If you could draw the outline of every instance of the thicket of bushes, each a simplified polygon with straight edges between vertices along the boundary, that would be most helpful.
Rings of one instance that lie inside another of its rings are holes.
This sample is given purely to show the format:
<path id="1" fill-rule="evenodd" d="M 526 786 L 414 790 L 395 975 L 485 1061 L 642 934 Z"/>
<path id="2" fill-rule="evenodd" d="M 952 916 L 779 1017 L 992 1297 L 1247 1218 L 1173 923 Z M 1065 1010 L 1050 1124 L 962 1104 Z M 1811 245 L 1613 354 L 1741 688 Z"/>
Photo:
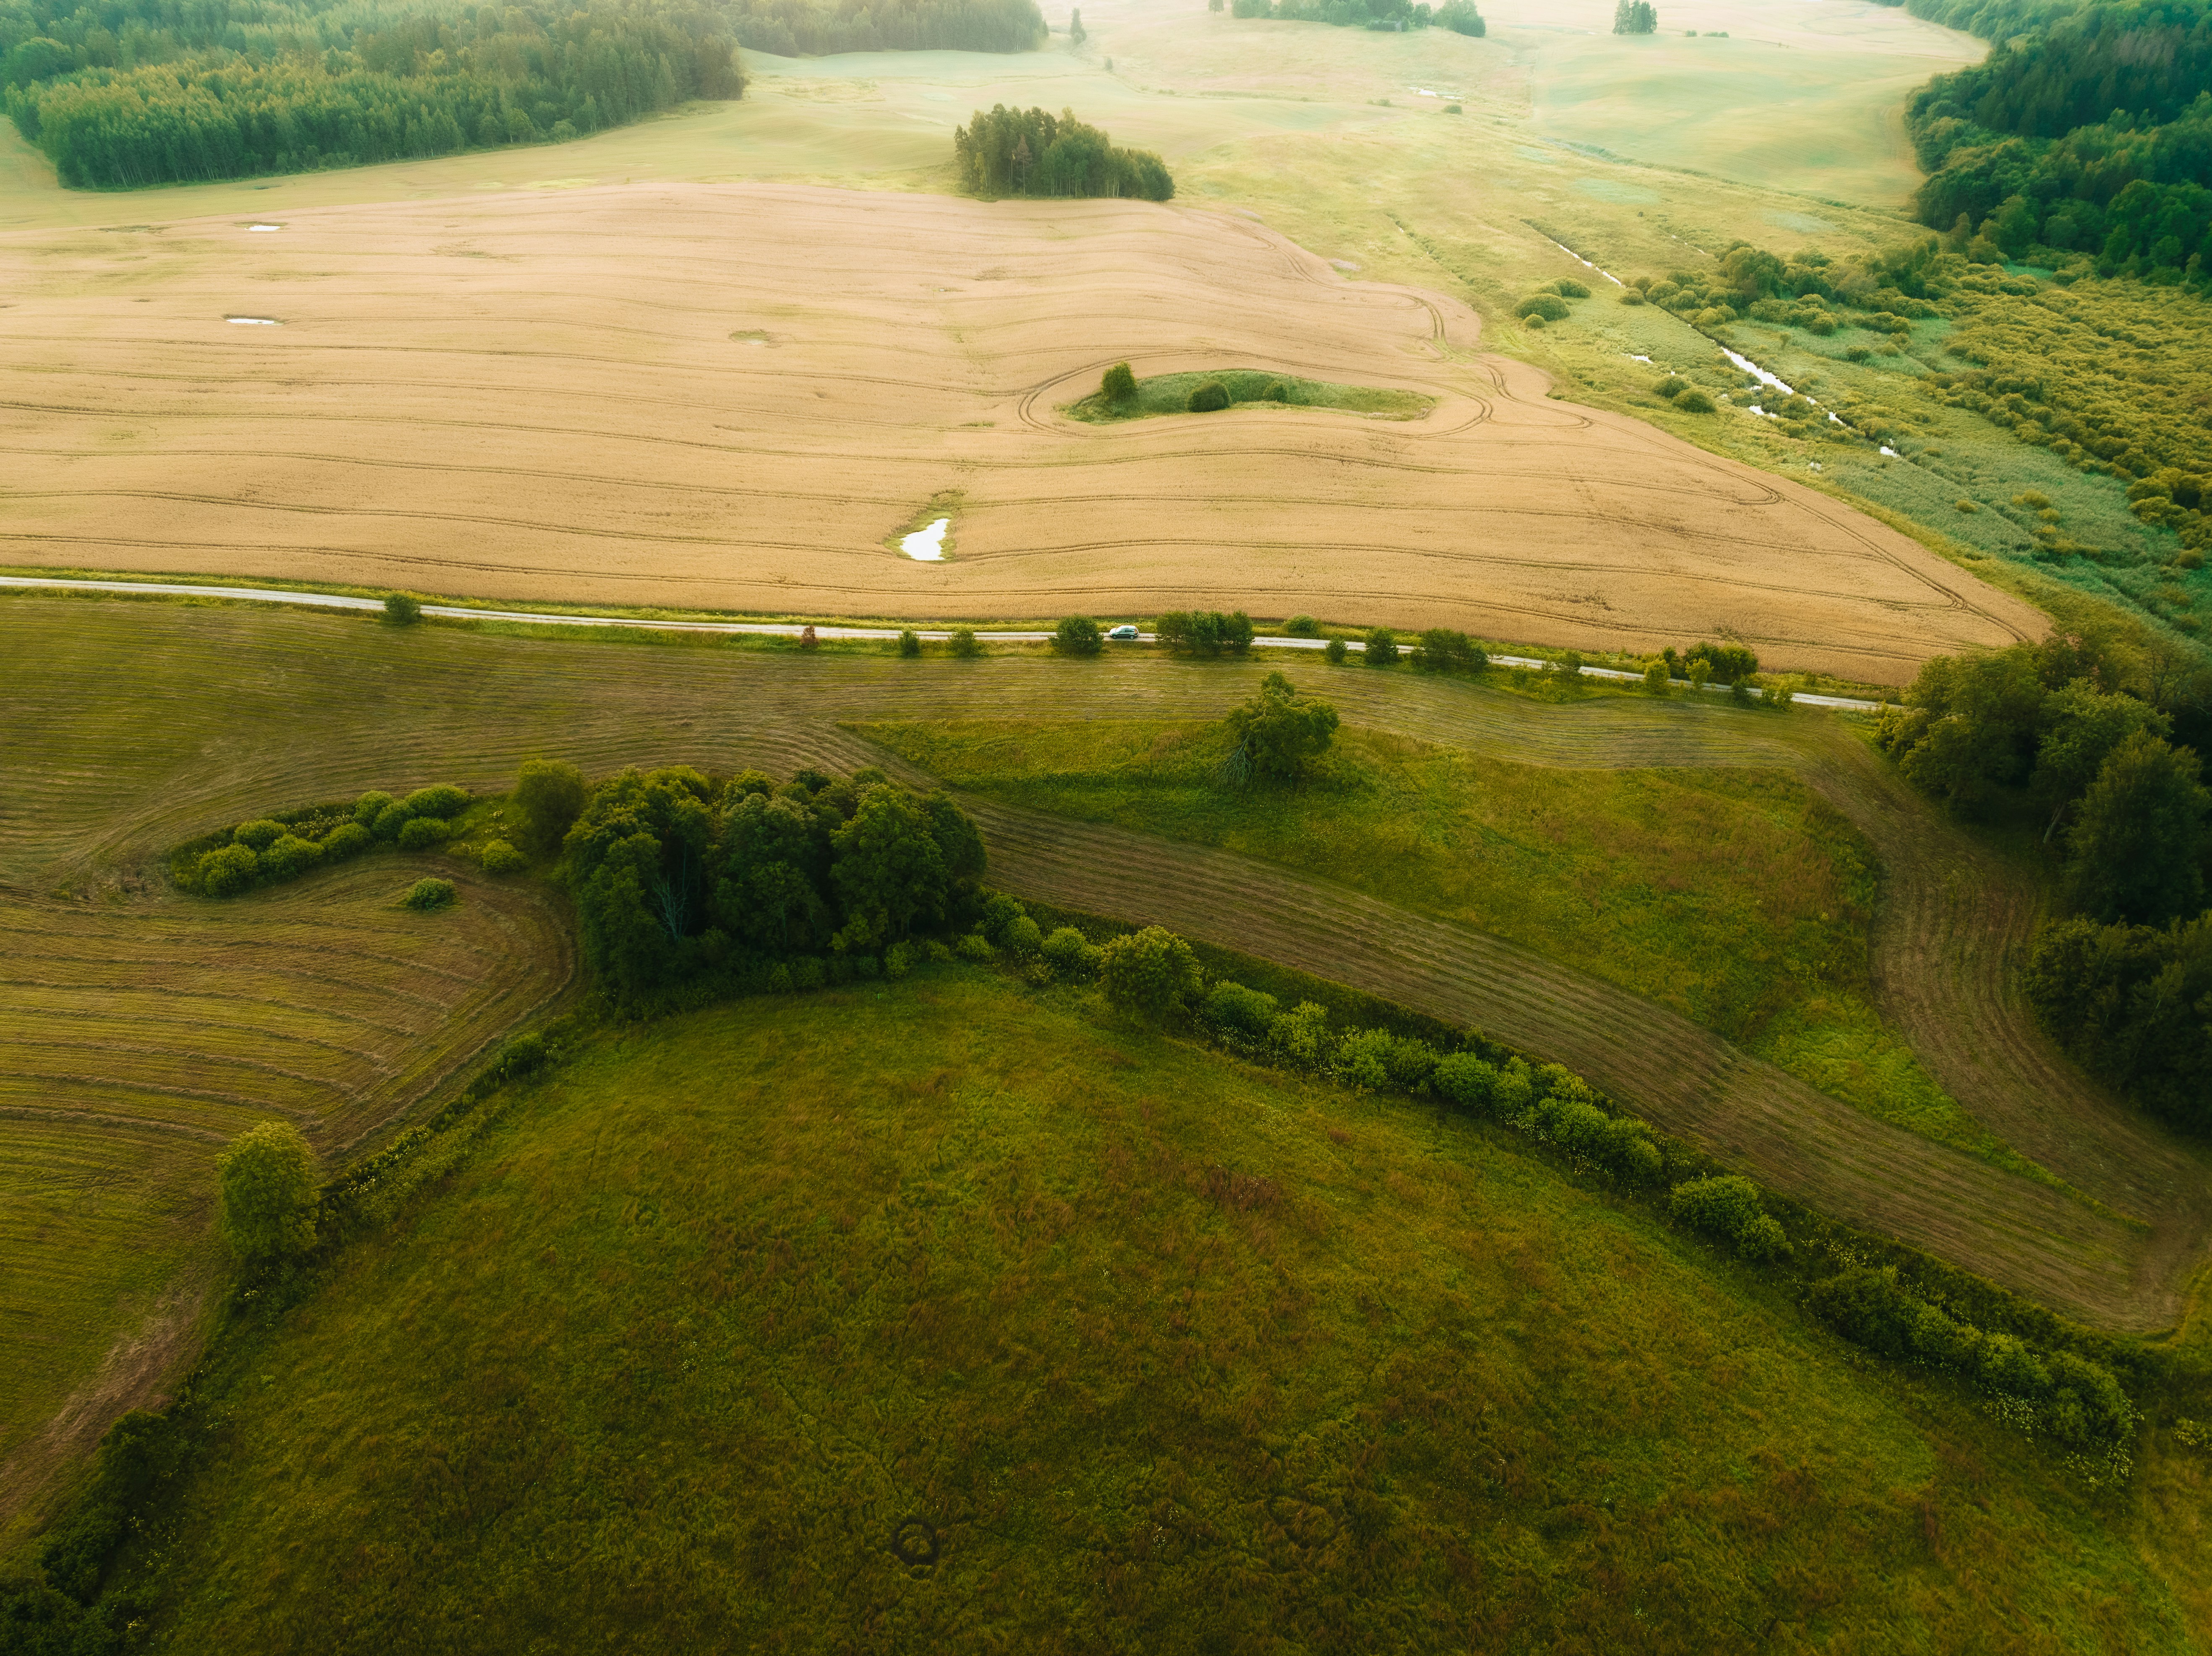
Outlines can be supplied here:
<path id="1" fill-rule="evenodd" d="M 758 770 L 714 779 L 686 767 L 625 772 L 596 787 L 563 839 L 562 870 L 576 902 L 586 954 L 611 998 L 634 1005 L 695 1000 L 751 990 L 787 990 L 908 970 L 928 937 L 948 935 L 979 913 L 986 852 L 974 823 L 944 794 L 917 796 L 870 768 L 842 780 L 810 768 L 781 786 Z"/>
<path id="2" fill-rule="evenodd" d="M 1226 653 L 1241 657 L 1248 652 L 1255 634 L 1249 616 L 1241 610 L 1227 614 L 1217 611 L 1169 611 L 1156 618 L 1153 629 L 1155 640 L 1173 651 L 1210 658 Z"/>
<path id="3" fill-rule="evenodd" d="M 1075 119 L 1071 109 L 1056 117 L 1039 108 L 1010 110 L 1001 105 L 975 113 L 969 124 L 955 130 L 956 159 L 963 188 L 988 197 L 1126 197 L 1164 201 L 1174 197 L 1174 181 L 1161 159 L 1154 153 L 1113 146 L 1106 132 Z"/>
<path id="4" fill-rule="evenodd" d="M 438 155 L 473 148 L 568 138 L 628 122 L 692 98 L 737 99 L 744 86 L 725 15 L 692 0 L 532 0 L 503 7 L 448 4 L 422 12 L 376 3 L 344 6 L 258 0 L 251 6 L 179 7 L 160 0 L 116 0 L 92 8 L 68 0 L 12 0 L 0 13 L 0 69 L 9 116 L 72 187 L 134 187 Z"/>
<path id="5" fill-rule="evenodd" d="M 413 851 L 444 842 L 452 834 L 452 820 L 468 806 L 469 795 L 459 787 L 440 785 L 418 790 L 401 799 L 384 792 L 370 792 L 351 805 L 312 805 L 245 822 L 179 846 L 170 857 L 171 877 L 180 889 L 220 898 L 295 878 L 315 868 L 355 857 L 382 842 Z"/>
<path id="6" fill-rule="evenodd" d="M 2039 932 L 2022 986 L 2037 1014 L 2077 1061 L 2143 1107 L 2192 1133 L 2212 1133 L 2212 913 L 2164 926 L 2106 925 L 2080 918 L 2054 923 Z"/>

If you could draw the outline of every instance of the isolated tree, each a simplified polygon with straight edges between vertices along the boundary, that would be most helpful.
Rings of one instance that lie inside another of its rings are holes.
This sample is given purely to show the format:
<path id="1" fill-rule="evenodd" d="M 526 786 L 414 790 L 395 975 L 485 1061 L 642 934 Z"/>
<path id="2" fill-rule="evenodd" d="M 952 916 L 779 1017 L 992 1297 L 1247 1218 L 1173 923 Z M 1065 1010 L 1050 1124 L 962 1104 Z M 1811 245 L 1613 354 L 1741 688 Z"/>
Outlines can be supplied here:
<path id="1" fill-rule="evenodd" d="M 2140 731 L 2112 749 L 2081 803 L 2069 842 L 2073 858 L 2067 877 L 2069 895 L 2082 910 L 2107 923 L 2124 920 L 2152 926 L 2196 915 L 2203 906 L 2204 882 L 2200 859 L 2212 797 L 2201 783 L 2197 755 Z"/>
<path id="2" fill-rule="evenodd" d="M 1115 364 L 1105 371 L 1101 385 L 1102 395 L 1110 403 L 1118 404 L 1133 399 L 1137 392 L 1136 381 L 1128 362 L 1124 361 Z"/>
<path id="3" fill-rule="evenodd" d="M 899 654 L 904 658 L 919 658 L 923 652 L 921 641 L 917 633 L 911 629 L 905 629 L 900 634 L 897 642 Z"/>
<path id="4" fill-rule="evenodd" d="M 1231 781 L 1239 786 L 1254 778 L 1296 780 L 1309 760 L 1326 751 L 1340 724 L 1334 706 L 1319 699 L 1302 697 L 1285 674 L 1272 671 L 1265 677 L 1256 697 L 1231 712 L 1225 721 L 1237 743 L 1223 770 Z"/>
<path id="5" fill-rule="evenodd" d="M 1194 952 L 1186 940 L 1158 926 L 1152 926 L 1109 940 L 1100 950 L 1099 977 L 1108 1000 L 1116 1007 L 1149 1017 L 1164 1017 L 1200 993 L 1204 978 Z"/>
<path id="6" fill-rule="evenodd" d="M 527 849 L 540 856 L 551 855 L 585 808 L 589 791 L 581 773 L 574 766 L 562 761 L 532 760 L 522 764 L 513 798 L 524 819 L 521 834 Z"/>
<path id="7" fill-rule="evenodd" d="M 1378 627 L 1370 630 L 1365 640 L 1365 661 L 1368 665 L 1379 667 L 1395 664 L 1399 658 L 1400 650 L 1395 632 L 1387 627 Z"/>
<path id="8" fill-rule="evenodd" d="M 299 1128 L 287 1121 L 263 1121 L 235 1139 L 219 1158 L 219 1232 L 234 1257 L 249 1267 L 264 1267 L 305 1253 L 313 1246 L 316 1195 L 313 1154 Z"/>
<path id="9" fill-rule="evenodd" d="M 1079 9 L 1072 9 L 1069 35 L 1072 45 L 1079 47 L 1088 36 L 1081 21 Z"/>
<path id="10" fill-rule="evenodd" d="M 394 592 L 387 595 L 383 601 L 384 615 L 388 624 L 403 627 L 415 625 L 421 618 L 421 605 L 417 600 L 406 593 Z"/>

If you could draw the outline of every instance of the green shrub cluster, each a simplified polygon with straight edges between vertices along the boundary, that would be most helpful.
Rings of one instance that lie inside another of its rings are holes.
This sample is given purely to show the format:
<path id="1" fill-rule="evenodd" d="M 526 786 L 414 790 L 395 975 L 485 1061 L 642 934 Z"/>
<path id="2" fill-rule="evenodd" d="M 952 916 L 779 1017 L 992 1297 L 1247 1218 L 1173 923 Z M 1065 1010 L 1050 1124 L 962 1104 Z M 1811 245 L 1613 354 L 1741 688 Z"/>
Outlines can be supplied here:
<path id="1" fill-rule="evenodd" d="M 259 0 L 249 9 L 178 7 L 155 0 L 118 0 L 94 8 L 72 0 L 15 0 L 0 14 L 0 69 L 9 118 L 73 188 L 126 188 L 422 158 L 471 149 L 565 139 L 629 122 L 690 99 L 737 99 L 744 84 L 728 24 L 718 11 L 683 0 L 593 0 L 573 9 L 538 3 L 487 8 L 447 3 L 422 12 L 386 3 L 339 6 L 307 0 Z"/>
<path id="2" fill-rule="evenodd" d="M 1753 1259 L 1773 1259 L 1789 1252 L 1788 1240 L 1779 1222 L 1764 1210 L 1759 1186 L 1741 1175 L 1723 1174 L 1688 1180 L 1675 1186 L 1668 1194 L 1668 1212 L 1684 1227 L 1730 1245 L 1742 1257 Z"/>
<path id="3" fill-rule="evenodd" d="M 1649 0 L 1617 0 L 1612 33 L 1617 35 L 1648 35 L 1655 33 L 1657 27 L 1657 13 Z"/>
<path id="4" fill-rule="evenodd" d="M 441 841 L 452 832 L 448 820 L 466 806 L 469 796 L 459 788 L 441 786 L 419 790 L 402 801 L 383 792 L 367 794 L 353 806 L 313 806 L 249 821 L 179 847 L 170 857 L 172 877 L 182 889 L 221 898 L 295 878 L 316 868 L 349 858 L 380 841 L 398 841 L 404 848 L 416 849 Z"/>
<path id="5" fill-rule="evenodd" d="M 1154 153 L 1115 147 L 1103 131 L 1077 120 L 1070 109 L 1055 117 L 1039 108 L 1011 111 L 1000 104 L 988 112 L 976 111 L 969 124 L 955 130 L 956 161 L 964 189 L 987 197 L 1130 197 L 1164 202 L 1174 195 L 1174 182 L 1162 160 Z"/>
<path id="6" fill-rule="evenodd" d="M 1409 653 L 1412 664 L 1418 670 L 1431 672 L 1484 672 L 1488 665 L 1487 652 L 1462 632 L 1444 628 L 1423 630 Z"/>
<path id="7" fill-rule="evenodd" d="M 842 780 L 807 769 L 781 786 L 757 770 L 715 779 L 687 767 L 625 772 L 599 786 L 563 841 L 562 872 L 574 895 L 586 957 L 611 997 L 633 1004 L 694 1001 L 748 990 L 792 990 L 877 974 L 886 949 L 954 930 L 979 908 L 986 852 L 974 823 L 945 794 L 915 795 L 870 768 Z"/>
<path id="8" fill-rule="evenodd" d="M 2049 1435 L 2080 1454 L 2102 1459 L 2108 1471 L 2124 1473 L 2124 1451 L 2140 1419 L 2118 1378 L 2106 1367 L 2066 1350 L 2039 1347 L 2011 1334 L 1984 1331 L 1914 1294 L 1899 1283 L 1896 1269 L 1860 1266 L 1814 1284 L 1808 1299 L 1816 1313 L 1850 1340 L 1887 1358 L 1954 1372 L 1978 1386 L 1996 1404 L 1994 1411 L 2016 1429 Z"/>
<path id="9" fill-rule="evenodd" d="M 1241 657 L 1248 652 L 1255 637 L 1254 627 L 1248 615 L 1241 610 L 1226 614 L 1217 611 L 1172 611 L 1163 614 L 1155 622 L 1153 630 L 1156 640 L 1175 651 L 1211 658 L 1227 653 Z"/>
<path id="10" fill-rule="evenodd" d="M 1228 389 L 1218 379 L 1206 380 L 1192 390 L 1188 397 L 1186 407 L 1189 412 L 1200 413 L 1223 410 L 1231 406 L 1231 398 Z"/>
<path id="11" fill-rule="evenodd" d="M 2028 999 L 2044 1024 L 2077 1061 L 2136 1103 L 2195 1134 L 2212 1131 L 2212 913 L 2159 928 L 2075 919 L 2050 924 L 2039 932 L 2021 984 Z"/>
<path id="12" fill-rule="evenodd" d="M 1034 51 L 1045 45 L 1048 30 L 1035 0 L 898 0 L 898 3 L 870 5 L 845 0 L 725 0 L 737 40 L 745 49 L 783 56 L 817 56 L 853 52 L 942 50 L 1007 53 Z"/>
<path id="13" fill-rule="evenodd" d="M 1312 22 L 1375 30 L 1405 30 L 1438 27 L 1470 37 L 1482 37 L 1487 26 L 1472 0 L 1449 0 L 1435 9 L 1424 0 L 1417 3 L 1408 0 L 1231 0 L 1230 9 L 1236 18 Z"/>
<path id="14" fill-rule="evenodd" d="M 1103 634 L 1096 622 L 1087 617 L 1073 616 L 1063 619 L 1058 625 L 1054 634 L 1054 646 L 1058 652 L 1079 658 L 1095 657 L 1103 649 Z"/>

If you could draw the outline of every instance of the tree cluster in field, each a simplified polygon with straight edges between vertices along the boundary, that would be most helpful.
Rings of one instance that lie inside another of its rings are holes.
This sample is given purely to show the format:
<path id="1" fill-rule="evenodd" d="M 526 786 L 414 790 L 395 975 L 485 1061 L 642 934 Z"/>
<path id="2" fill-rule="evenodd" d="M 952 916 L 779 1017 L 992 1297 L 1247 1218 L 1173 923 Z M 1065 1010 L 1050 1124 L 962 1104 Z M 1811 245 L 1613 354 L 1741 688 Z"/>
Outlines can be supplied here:
<path id="1" fill-rule="evenodd" d="M 2041 931 L 2025 982 L 2030 1000 L 2062 1045 L 2139 1103 L 2198 1131 L 2212 1127 L 2212 1100 L 2203 1082 L 2212 1054 L 2212 929 L 2203 919 L 2212 871 L 2212 792 L 2203 786 L 2197 748 L 2177 738 L 2179 726 L 2198 740 L 2212 725 L 2212 676 L 2170 655 L 2153 658 L 2147 679 L 2130 676 L 2107 649 L 2076 638 L 2057 637 L 2039 644 L 1929 661 L 1906 694 L 1905 707 L 1883 713 L 1876 738 L 1911 783 L 1971 820 L 2031 822 L 2063 858 L 2063 891 L 2076 916 Z"/>
<path id="2" fill-rule="evenodd" d="M 842 779 L 808 768 L 781 786 L 758 770 L 716 779 L 688 767 L 627 771 L 596 786 L 562 837 L 562 873 L 574 898 L 587 958 L 615 998 L 636 1004 L 758 990 L 783 990 L 905 971 L 920 957 L 921 942 L 963 924 L 978 905 L 986 852 L 974 822 L 945 794 L 917 795 L 869 768 Z"/>
<path id="3" fill-rule="evenodd" d="M 1656 33 L 1658 15 L 1650 0 L 1617 0 L 1612 31 L 1615 35 L 1648 35 Z"/>
<path id="4" fill-rule="evenodd" d="M 1153 628 L 1155 640 L 1172 652 L 1213 659 L 1225 654 L 1242 657 L 1249 652 L 1256 633 L 1248 615 L 1241 610 L 1226 614 L 1218 611 L 1169 611 L 1157 617 Z"/>
<path id="5" fill-rule="evenodd" d="M 1415 4 L 1412 0 L 1231 0 L 1230 11 L 1237 18 L 1310 22 L 1387 32 L 1441 27 L 1471 38 L 1486 34 L 1486 25 L 1473 0 L 1449 0 L 1434 9 L 1424 0 Z"/>
<path id="6" fill-rule="evenodd" d="M 947 50 L 1008 53 L 1036 50 L 1046 42 L 1048 29 L 1035 0 L 732 0 L 726 9 L 738 44 L 747 49 L 781 56 L 811 56 L 861 52 Z"/>
<path id="7" fill-rule="evenodd" d="M 1907 124 L 1927 179 L 1916 196 L 1916 215 L 1934 228 L 1950 229 L 2001 256 L 2056 267 L 2073 258 L 2094 261 L 2098 271 L 2204 288 L 2212 279 L 2212 13 L 2201 0 L 2124 0 L 2057 15 L 2021 39 L 1997 39 L 1987 60 L 1929 82 L 1908 105 Z"/>
<path id="8" fill-rule="evenodd" d="M 228 897 L 254 888 L 284 883 L 319 867 L 355 857 L 382 842 L 418 851 L 443 843 L 453 833 L 452 819 L 466 807 L 470 796 L 459 787 L 438 784 L 401 798 L 372 791 L 351 806 L 311 806 L 250 820 L 180 846 L 170 857 L 172 879 L 180 889 L 211 897 Z"/>
<path id="9" fill-rule="evenodd" d="M 1544 284 L 1516 304 L 1514 312 L 1530 329 L 1540 329 L 1551 323 L 1565 319 L 1571 312 L 1568 300 L 1589 298 L 1590 289 L 1577 278 L 1566 277 Z"/>
<path id="10" fill-rule="evenodd" d="M 1753 1262 L 1790 1261 L 1800 1251 L 1755 1180 L 1715 1169 L 1684 1147 L 1661 1139 L 1562 1065 L 1533 1065 L 1474 1033 L 1452 1049 L 1383 1028 L 1333 1029 L 1326 1009 L 1310 1001 L 1285 1009 L 1277 997 L 1224 979 L 1210 983 L 1189 944 L 1163 928 L 1150 927 L 1106 943 L 1097 974 L 1108 1001 L 1132 1015 L 1172 1022 L 1188 1019 L 1214 1041 L 1241 1056 L 1290 1071 L 1327 1077 L 1360 1090 L 1434 1098 L 1449 1107 L 1498 1123 L 1628 1191 L 1651 1190 L 1667 1219 Z M 2056 1342 L 1979 1327 L 1956 1307 L 1947 1308 L 1902 1283 L 1894 1266 L 1867 1266 L 1812 1234 L 1802 1246 L 1809 1253 L 1827 1252 L 1842 1268 L 1809 1285 L 1808 1307 L 1845 1337 L 1886 1358 L 1951 1373 L 1990 1399 L 1995 1414 L 2014 1429 L 2057 1441 L 2094 1477 L 2122 1475 L 2139 1416 L 2111 1368 Z"/>
<path id="11" fill-rule="evenodd" d="M 1009 110 L 1002 104 L 988 112 L 976 111 L 969 124 L 955 130 L 956 159 L 963 188 L 985 197 L 1126 197 L 1165 202 L 1174 196 L 1174 182 L 1162 160 L 1154 153 L 1113 146 L 1105 131 L 1077 120 L 1069 110 L 1056 117 L 1039 108 Z"/>
<path id="12" fill-rule="evenodd" d="M 477 148 L 569 138 L 629 122 L 690 99 L 737 99 L 743 90 L 733 39 L 723 14 L 690 0 L 595 0 L 408 12 L 379 3 L 352 8 L 260 0 L 246 19 L 236 7 L 179 8 L 160 0 L 127 0 L 72 10 L 47 0 L 10 0 L 0 11 L 0 70 L 9 117 L 72 187 L 126 188 L 434 156 Z"/>

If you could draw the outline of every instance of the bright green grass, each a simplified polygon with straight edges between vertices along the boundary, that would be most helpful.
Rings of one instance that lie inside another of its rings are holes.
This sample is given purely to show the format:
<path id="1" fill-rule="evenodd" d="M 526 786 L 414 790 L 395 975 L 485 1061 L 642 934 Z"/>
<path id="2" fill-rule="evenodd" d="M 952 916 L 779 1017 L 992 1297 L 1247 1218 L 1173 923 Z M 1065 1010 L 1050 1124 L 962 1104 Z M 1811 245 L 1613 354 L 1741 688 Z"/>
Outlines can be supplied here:
<path id="1" fill-rule="evenodd" d="M 1754 770 L 1577 770 L 1523 766 L 1359 728 L 1341 731 L 1331 759 L 1305 788 L 1232 791 L 1216 779 L 1226 743 L 1220 726 L 1153 722 L 1057 724 L 978 721 L 860 726 L 861 732 L 956 785 L 1016 805 L 1221 847 L 1334 881 L 1427 916 L 1454 920 L 1507 939 L 1665 1004 L 1867 1113 L 2050 1183 L 2051 1174 L 2014 1151 L 1961 1107 L 1882 1024 L 1866 998 L 1867 932 L 1875 899 L 1875 867 L 1862 837 L 1814 792 L 1785 773 Z"/>
<path id="2" fill-rule="evenodd" d="M 1759 1281 L 1433 1108 L 1289 1082 L 1097 1017 L 1073 991 L 1029 995 L 988 974 L 946 968 L 884 988 L 741 1004 L 598 1040 L 565 1072 L 520 1095 L 467 1165 L 398 1228 L 356 1247 L 279 1327 L 226 1346 L 202 1393 L 215 1437 L 173 1523 L 141 1544 L 162 1586 L 146 1647 L 158 1651 L 1241 1650 L 1711 1652 L 1767 1636 L 1841 1651 L 2187 1649 L 2177 1593 L 2111 1513 L 1949 1392 L 1869 1364 L 1811 1325 Z"/>
<path id="3" fill-rule="evenodd" d="M 1418 419 L 1433 407 L 1435 399 L 1415 392 L 1321 382 L 1260 370 L 1231 370 L 1158 375 L 1138 379 L 1135 397 L 1117 403 L 1097 391 L 1069 406 L 1066 411 L 1079 421 L 1105 422 L 1157 416 L 1188 414 L 1190 395 L 1203 384 L 1218 380 L 1228 392 L 1232 404 L 1261 403 L 1274 406 L 1323 408 L 1395 419 Z"/>

